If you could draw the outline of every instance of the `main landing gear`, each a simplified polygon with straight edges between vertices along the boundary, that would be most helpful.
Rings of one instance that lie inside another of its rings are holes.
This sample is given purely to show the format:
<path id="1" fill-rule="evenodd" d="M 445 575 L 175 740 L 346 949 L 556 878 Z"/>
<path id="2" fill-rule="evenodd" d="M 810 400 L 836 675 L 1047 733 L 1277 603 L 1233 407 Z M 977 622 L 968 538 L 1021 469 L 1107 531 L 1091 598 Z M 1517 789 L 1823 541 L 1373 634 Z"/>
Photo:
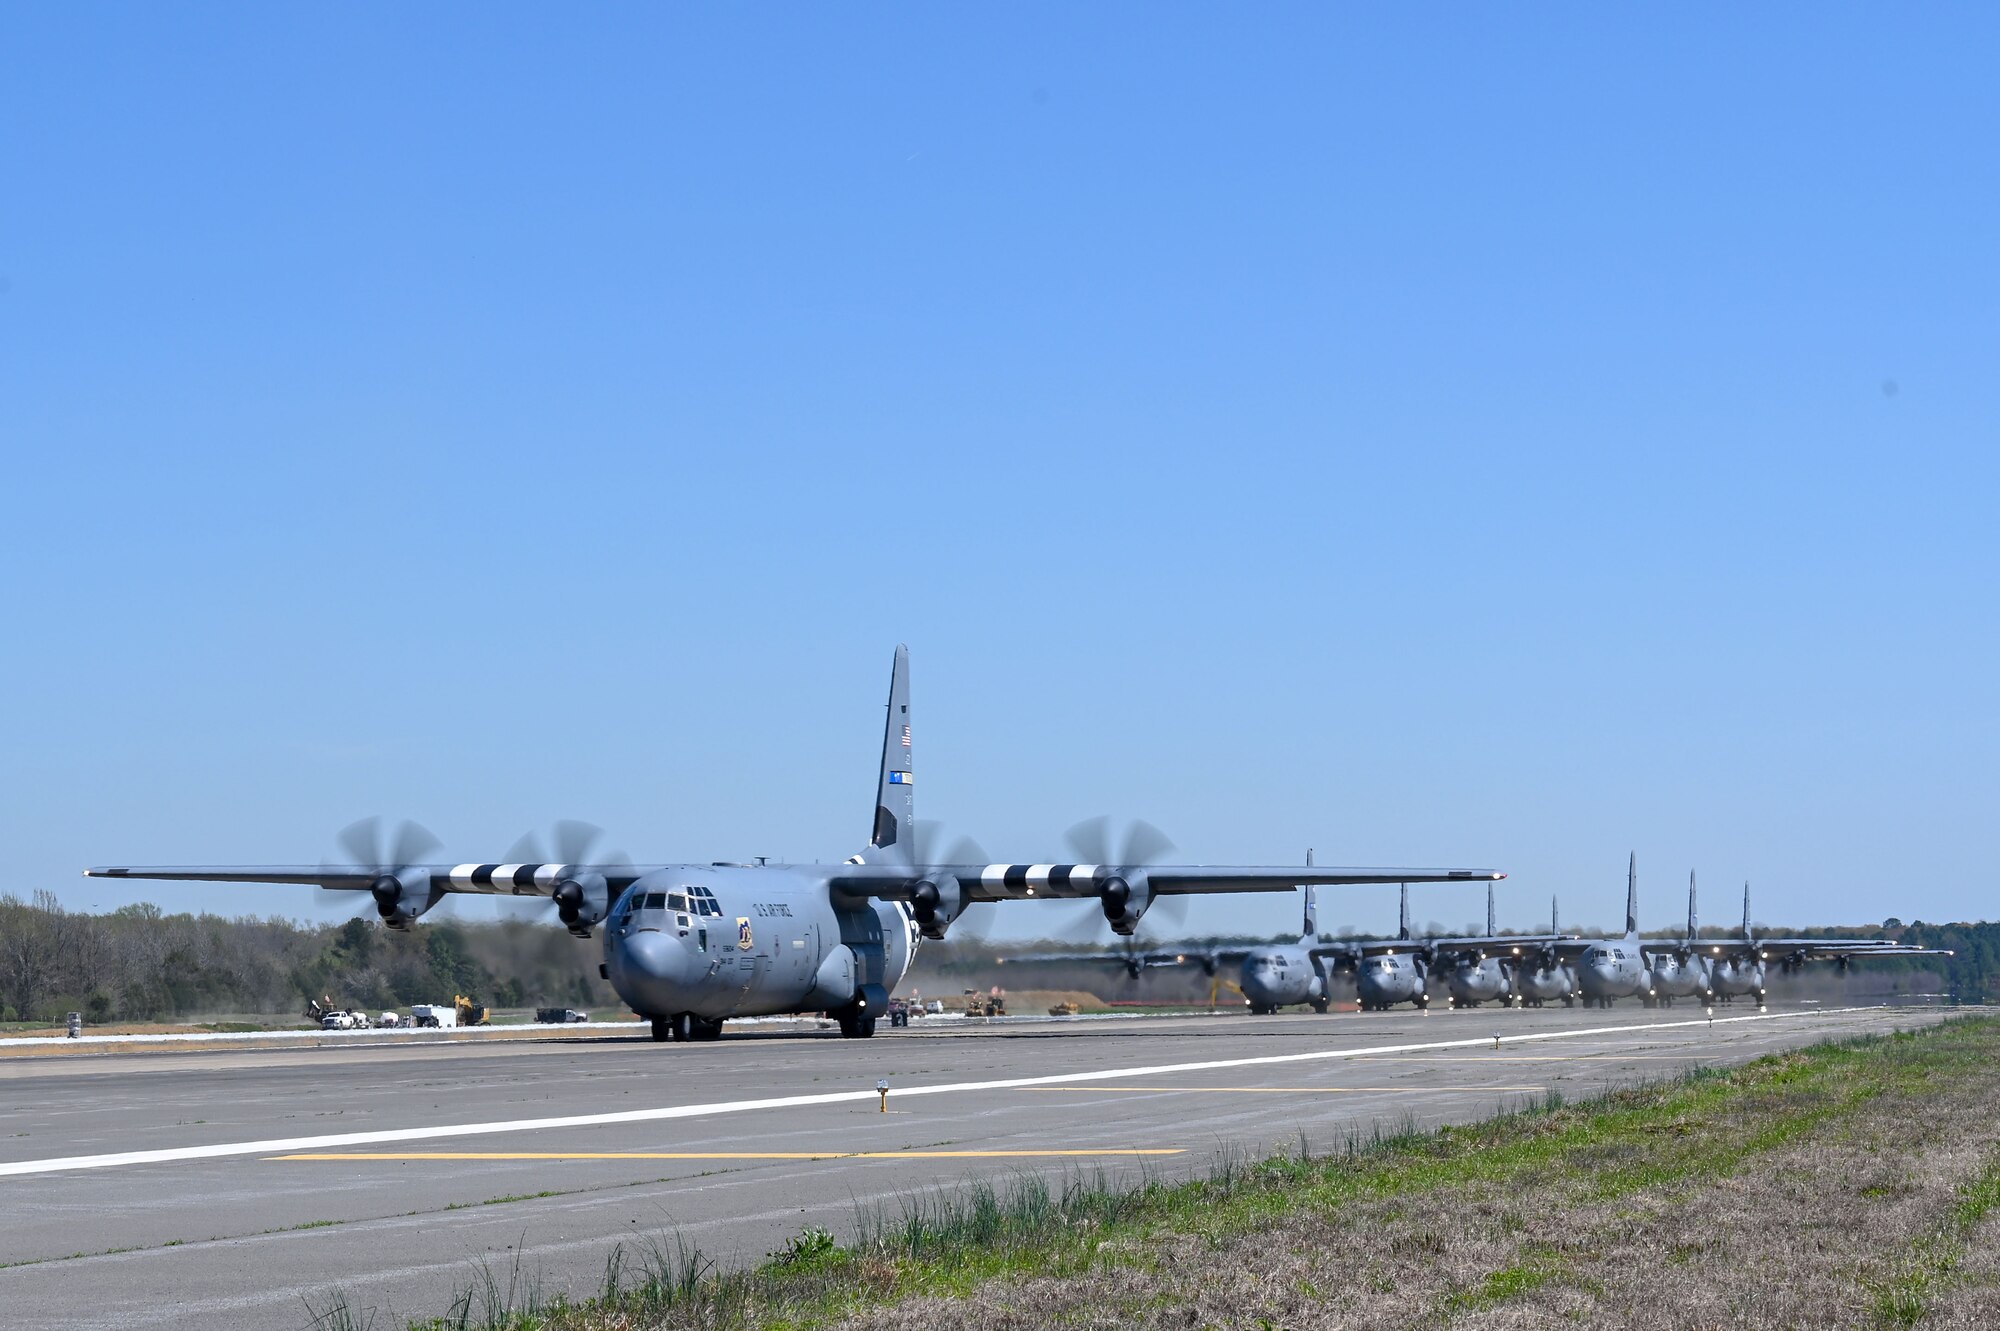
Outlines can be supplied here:
<path id="1" fill-rule="evenodd" d="M 706 1019 L 684 1013 L 665 1017 L 656 1017 L 651 1020 L 651 1038 L 657 1042 L 713 1041 L 719 1039 L 723 1026 L 723 1019 Z"/>
<path id="2" fill-rule="evenodd" d="M 875 1015 L 863 1015 L 853 1007 L 830 1014 L 837 1020 L 842 1037 L 852 1039 L 873 1037 L 878 1019 Z"/>

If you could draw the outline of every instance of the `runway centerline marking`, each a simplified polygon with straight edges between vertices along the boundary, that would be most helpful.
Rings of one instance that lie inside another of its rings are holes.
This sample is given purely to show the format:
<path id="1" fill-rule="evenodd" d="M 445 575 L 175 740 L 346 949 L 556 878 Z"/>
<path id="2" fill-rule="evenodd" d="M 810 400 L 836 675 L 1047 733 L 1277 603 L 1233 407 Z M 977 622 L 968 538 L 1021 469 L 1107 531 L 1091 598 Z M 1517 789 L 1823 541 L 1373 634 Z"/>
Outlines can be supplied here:
<path id="1" fill-rule="evenodd" d="M 316 1151 L 327 1148 L 710 1117 L 776 1109 L 870 1102 L 879 1094 L 873 1088 L 483 1123 L 433 1124 L 414 1127 L 27 1160 L 0 1162 L 0 1177 L 18 1177 L 79 1170 Z M 899 1100 L 922 1096 L 989 1092 L 1024 1087 L 1062 1085 L 1235 1068 L 1269 1066 L 1453 1049 L 1487 1049 L 1499 1038 L 1517 1045 L 1563 1039 L 1637 1035 L 1676 1028 L 1713 1028 L 1757 1022 L 1808 1020 L 1879 1009 L 1849 1008 L 1613 1026 L 1343 1049 L 1329 1049 L 1034 1076 L 899 1087 L 890 1093 Z"/>
<path id="2" fill-rule="evenodd" d="M 1185 1153 L 1185 1148 L 1099 1148 L 1089 1149 L 1004 1150 L 819 1151 L 815 1152 L 488 1152 L 331 1153 L 304 1153 L 269 1157 L 272 1162 L 549 1161 L 580 1160 L 586 1161 L 657 1160 L 711 1161 L 797 1161 L 921 1159 L 1019 1159 L 1061 1157 L 1097 1157 L 1168 1156 Z"/>

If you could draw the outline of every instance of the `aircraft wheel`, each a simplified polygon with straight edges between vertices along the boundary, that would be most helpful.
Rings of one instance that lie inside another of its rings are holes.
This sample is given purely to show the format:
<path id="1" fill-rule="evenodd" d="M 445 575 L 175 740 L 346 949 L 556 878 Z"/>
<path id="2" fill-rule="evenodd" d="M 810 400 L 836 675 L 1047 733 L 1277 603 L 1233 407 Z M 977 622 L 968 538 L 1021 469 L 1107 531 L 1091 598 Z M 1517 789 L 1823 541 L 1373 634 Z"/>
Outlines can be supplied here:
<path id="1" fill-rule="evenodd" d="M 1330 1011 L 1331 1005 L 1330 999 L 1322 997 L 1312 1000 L 1311 1004 L 1313 1011 L 1319 1014 L 1324 1014 Z"/>
<path id="2" fill-rule="evenodd" d="M 689 1033 L 687 1038 L 691 1040 L 705 1042 L 718 1040 L 722 1032 L 723 1019 L 704 1019 L 696 1017 L 688 1017 Z"/>
<path id="3" fill-rule="evenodd" d="M 1574 1008 L 1576 1000 L 1573 995 L 1565 995 L 1561 1001 L 1566 1008 Z"/>
<path id="4" fill-rule="evenodd" d="M 1427 1011 L 1429 1004 L 1429 1000 L 1427 996 L 1420 996 L 1414 1000 L 1418 1010 L 1423 1011 Z"/>
<path id="5" fill-rule="evenodd" d="M 661 1017 L 656 1017 L 651 1019 L 650 1027 L 652 1039 L 657 1042 L 664 1042 L 674 1037 L 669 1018 Z"/>

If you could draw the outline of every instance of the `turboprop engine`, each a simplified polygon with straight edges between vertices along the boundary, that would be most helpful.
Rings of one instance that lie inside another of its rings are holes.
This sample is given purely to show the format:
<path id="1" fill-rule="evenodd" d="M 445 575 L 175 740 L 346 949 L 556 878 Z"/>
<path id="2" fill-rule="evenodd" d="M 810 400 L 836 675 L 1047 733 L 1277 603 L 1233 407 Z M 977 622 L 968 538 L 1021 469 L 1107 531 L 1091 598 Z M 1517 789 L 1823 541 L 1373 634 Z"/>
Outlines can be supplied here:
<path id="1" fill-rule="evenodd" d="M 1152 903 L 1152 893 L 1142 874 L 1134 874 L 1132 880 L 1115 876 L 1103 882 L 1099 893 L 1102 910 L 1113 931 L 1120 936 L 1131 936 L 1136 930 L 1141 919 Z"/>
<path id="2" fill-rule="evenodd" d="M 564 925 L 575 937 L 588 938 L 594 925 L 602 921 L 609 913 L 611 901 L 609 887 L 603 875 L 595 870 L 569 866 L 565 866 L 551 891 L 551 898 Z"/>
<path id="3" fill-rule="evenodd" d="M 941 875 L 936 882 L 926 880 L 918 883 L 911 896 L 912 914 L 923 936 L 936 940 L 945 938 L 948 927 L 964 909 L 964 894 L 959 880 L 953 875 Z"/>
<path id="4" fill-rule="evenodd" d="M 371 882 L 369 889 L 383 922 L 392 929 L 404 930 L 440 900 L 444 893 L 432 890 L 430 874 L 422 870 L 402 869 L 382 874 Z"/>

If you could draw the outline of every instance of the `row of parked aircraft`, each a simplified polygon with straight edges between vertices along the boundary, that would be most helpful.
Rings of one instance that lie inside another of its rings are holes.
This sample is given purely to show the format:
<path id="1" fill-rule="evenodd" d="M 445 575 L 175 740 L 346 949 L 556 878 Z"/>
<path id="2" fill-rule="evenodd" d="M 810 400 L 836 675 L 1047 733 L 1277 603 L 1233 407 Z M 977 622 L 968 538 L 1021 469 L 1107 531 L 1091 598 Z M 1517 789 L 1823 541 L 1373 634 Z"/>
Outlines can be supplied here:
<path id="1" fill-rule="evenodd" d="M 969 906 L 1092 900 L 1113 933 L 1129 939 L 1152 906 L 1196 895 L 1291 891 L 1318 885 L 1493 881 L 1505 874 L 1476 868 L 1186 865 L 1156 862 L 1165 839 L 1130 834 L 1073 864 L 994 863 L 967 842 L 940 856 L 923 847 L 914 818 L 909 656 L 900 646 L 894 656 L 870 837 L 864 849 L 839 865 L 717 863 L 640 865 L 592 851 L 594 829 L 558 823 L 553 863 L 527 837 L 494 862 L 428 863 L 437 843 L 412 823 L 388 832 L 368 820 L 342 834 L 351 862 L 337 864 L 108 866 L 85 870 L 90 877 L 307 885 L 350 895 L 393 929 L 407 929 L 453 893 L 541 898 L 564 927 L 581 938 L 604 926 L 601 974 L 661 1040 L 715 1040 L 729 1017 L 827 1012 L 848 1038 L 870 1037 L 922 939 L 941 939 Z M 1331 967 L 1353 966 L 1368 1005 L 1428 1000 L 1433 974 L 1471 1002 L 1518 992 L 1533 1001 L 1573 996 L 1604 1003 L 1696 977 L 1688 991 L 1740 985 L 1762 994 L 1763 957 L 1713 956 L 1663 969 L 1649 965 L 1634 928 L 1624 940 L 1588 941 L 1551 935 L 1530 939 L 1387 940 L 1379 944 L 1318 944 L 1309 894 L 1305 935 L 1296 946 L 1253 949 L 1242 957 L 1244 990 L 1257 1010 L 1325 1000 Z M 1213 969 L 1235 954 L 1215 951 L 1195 960 Z"/>
<path id="2" fill-rule="evenodd" d="M 1004 964 L 1104 964 L 1122 966 L 1135 978 L 1150 968 L 1196 967 L 1213 978 L 1232 965 L 1239 970 L 1238 983 L 1252 1012 L 1264 1015 L 1295 1004 L 1328 1011 L 1337 977 L 1352 976 L 1362 1010 L 1384 1011 L 1406 1002 L 1422 1010 L 1439 997 L 1450 1007 L 1477 1007 L 1486 1002 L 1538 1007 L 1550 1001 L 1608 1008 L 1621 999 L 1638 999 L 1647 1006 L 1671 1006 L 1676 999 L 1698 999 L 1705 1005 L 1748 997 L 1763 1005 L 1771 972 L 1793 973 L 1816 961 L 1830 961 L 1844 971 L 1855 958 L 1874 956 L 1950 955 L 1885 939 L 1759 938 L 1751 924 L 1749 886 L 1745 883 L 1741 932 L 1734 938 L 1701 938 L 1695 878 L 1690 874 L 1686 931 L 1680 939 L 1642 938 L 1639 933 L 1636 852 L 1629 861 L 1625 932 L 1619 937 L 1593 938 L 1561 932 L 1553 900 L 1549 933 L 1501 935 L 1496 926 L 1493 887 L 1488 885 L 1486 933 L 1478 937 L 1413 937 L 1407 884 L 1401 891 L 1399 934 L 1387 939 L 1320 938 L 1314 888 L 1306 886 L 1303 930 L 1297 942 L 1251 946 L 1022 954 L 1000 958 Z"/>

